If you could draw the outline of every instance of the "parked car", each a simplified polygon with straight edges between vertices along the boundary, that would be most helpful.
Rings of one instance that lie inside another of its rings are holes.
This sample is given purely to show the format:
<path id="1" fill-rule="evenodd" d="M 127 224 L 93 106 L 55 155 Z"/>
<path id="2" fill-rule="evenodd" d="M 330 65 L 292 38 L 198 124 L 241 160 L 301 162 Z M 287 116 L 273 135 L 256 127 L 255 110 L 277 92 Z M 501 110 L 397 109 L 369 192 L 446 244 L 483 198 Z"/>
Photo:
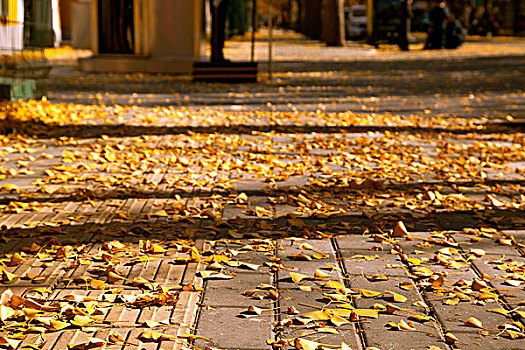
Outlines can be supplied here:
<path id="1" fill-rule="evenodd" d="M 345 19 L 346 37 L 350 39 L 355 39 L 364 37 L 366 34 L 367 17 L 366 12 L 366 5 L 355 5 L 346 9 L 345 14 Z"/>

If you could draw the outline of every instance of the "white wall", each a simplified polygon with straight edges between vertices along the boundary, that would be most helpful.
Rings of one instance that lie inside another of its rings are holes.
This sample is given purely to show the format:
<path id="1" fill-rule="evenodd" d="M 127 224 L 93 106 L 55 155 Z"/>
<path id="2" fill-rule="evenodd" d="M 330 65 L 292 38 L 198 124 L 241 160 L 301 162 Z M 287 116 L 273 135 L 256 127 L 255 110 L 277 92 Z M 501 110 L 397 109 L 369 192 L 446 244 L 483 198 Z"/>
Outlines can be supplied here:
<path id="1" fill-rule="evenodd" d="M 59 5 L 58 0 L 51 0 L 52 14 L 52 27 L 55 34 L 55 47 L 61 46 L 60 45 L 60 44 L 62 40 L 62 34 L 60 24 L 60 20 Z"/>
<path id="2" fill-rule="evenodd" d="M 21 50 L 23 47 L 23 26 L 24 12 L 23 0 L 17 0 L 17 16 L 16 21 L 21 24 L 0 25 L 0 54 L 14 50 Z"/>

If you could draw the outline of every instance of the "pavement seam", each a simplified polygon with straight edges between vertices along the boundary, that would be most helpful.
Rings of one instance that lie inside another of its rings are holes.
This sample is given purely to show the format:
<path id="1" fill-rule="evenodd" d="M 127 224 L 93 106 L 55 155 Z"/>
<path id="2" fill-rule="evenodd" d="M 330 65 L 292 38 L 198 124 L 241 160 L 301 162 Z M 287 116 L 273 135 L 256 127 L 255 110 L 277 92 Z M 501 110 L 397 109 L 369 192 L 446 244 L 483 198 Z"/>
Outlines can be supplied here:
<path id="1" fill-rule="evenodd" d="M 483 275 L 484 275 L 478 268 L 475 264 L 472 264 L 467 260 L 468 256 L 466 256 L 463 252 L 459 251 L 459 253 L 468 263 L 469 269 L 475 273 L 480 279 L 484 279 Z M 513 308 L 509 306 L 506 302 L 498 302 L 500 301 L 496 302 L 503 307 L 505 309 L 509 311 L 513 310 Z M 490 280 L 488 282 L 490 286 L 492 286 L 493 290 L 492 292 L 499 295 L 501 298 L 502 296 L 499 290 L 492 284 Z M 519 317 L 519 321 L 525 326 L 525 320 L 521 317 Z M 451 237 L 453 240 L 457 242 L 453 237 Z"/>
<path id="2" fill-rule="evenodd" d="M 341 270 L 343 276 L 348 276 L 350 275 L 346 269 L 343 262 L 344 260 L 342 256 L 336 239 L 330 237 L 330 242 L 333 249 L 335 253 L 335 257 L 338 265 Z M 358 321 L 355 325 L 359 339 L 361 343 L 360 345 L 362 349 L 367 349 L 368 345 L 367 337 L 364 328 Z M 349 280 L 345 278 L 343 283 L 348 287 L 352 287 L 349 284 Z M 354 307 L 356 306 L 352 298 L 352 303 Z"/>
<path id="3" fill-rule="evenodd" d="M 424 294 L 420 289 L 420 288 L 410 275 L 409 272 L 410 270 L 406 262 L 400 259 L 403 269 L 406 273 L 408 279 L 413 282 L 418 294 L 425 303 L 432 315 L 436 321 L 436 325 L 439 330 L 439 336 L 445 345 L 446 344 L 447 348 L 452 350 L 456 349 L 452 345 L 448 344 L 445 339 L 443 330 L 445 329 L 443 319 L 442 321 L 438 314 L 435 310 L 431 302 L 430 304 Z"/>

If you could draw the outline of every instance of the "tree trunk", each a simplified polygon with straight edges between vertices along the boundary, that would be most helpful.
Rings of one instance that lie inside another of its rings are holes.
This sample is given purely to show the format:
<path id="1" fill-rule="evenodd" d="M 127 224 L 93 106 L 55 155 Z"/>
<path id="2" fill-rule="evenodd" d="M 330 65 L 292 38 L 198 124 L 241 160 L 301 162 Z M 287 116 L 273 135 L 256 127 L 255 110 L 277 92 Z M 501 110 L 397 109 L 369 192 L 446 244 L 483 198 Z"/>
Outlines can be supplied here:
<path id="1" fill-rule="evenodd" d="M 344 46 L 345 42 L 345 32 L 344 7 L 343 0 L 327 0 L 326 3 L 325 14 L 323 22 L 324 32 L 324 38 L 328 46 Z"/>
<path id="2" fill-rule="evenodd" d="M 314 39 L 321 39 L 321 18 L 322 0 L 305 0 L 302 6 L 304 4 L 302 21 L 301 22 L 302 32 L 308 36 Z"/>

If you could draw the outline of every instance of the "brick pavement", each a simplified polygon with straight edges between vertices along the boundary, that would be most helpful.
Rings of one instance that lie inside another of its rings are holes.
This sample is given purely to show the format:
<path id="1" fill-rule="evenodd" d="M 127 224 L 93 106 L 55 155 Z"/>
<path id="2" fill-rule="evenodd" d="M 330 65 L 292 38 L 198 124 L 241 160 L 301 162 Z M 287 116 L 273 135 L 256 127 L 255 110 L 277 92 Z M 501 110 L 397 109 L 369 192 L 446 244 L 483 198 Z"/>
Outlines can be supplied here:
<path id="1" fill-rule="evenodd" d="M 420 82 L 411 86 L 404 74 L 409 67 L 391 52 L 374 62 L 356 63 L 351 76 L 347 75 L 348 63 L 315 63 L 309 72 L 302 63 L 283 62 L 281 80 L 256 86 L 193 85 L 172 77 L 81 76 L 65 67 L 50 80 L 52 101 L 88 101 L 92 106 L 41 104 L 15 106 L 16 123 L 30 137 L 1 137 L 0 219 L 3 259 L 1 293 L 9 288 L 14 294 L 50 307 L 14 340 L 25 338 L 18 348 L 31 344 L 43 349 L 87 348 L 160 349 L 201 348 L 258 349 L 318 346 L 341 348 L 341 341 L 355 349 L 374 347 L 381 349 L 523 348 L 523 281 L 525 231 L 523 174 L 524 168 L 523 135 L 517 130 L 487 127 L 487 121 L 509 115 L 516 117 L 523 111 L 523 92 L 513 73 L 523 65 L 522 58 L 496 55 L 479 59 L 480 68 L 503 69 L 501 76 L 478 75 L 470 71 L 457 72 L 466 54 L 471 61 L 476 55 L 466 52 L 435 54 L 438 70 L 425 71 L 429 56 L 419 60 Z M 464 85 L 435 85 L 443 71 L 459 81 L 478 77 Z M 401 219 L 411 234 L 407 237 L 391 237 L 391 231 Z M 482 320 L 484 329 L 464 325 L 469 316 Z M 73 84 L 59 81 L 65 72 L 81 79 Z M 48 317 L 68 324 L 62 331 L 51 325 Z M 302 47 L 314 56 L 323 48 L 312 45 Z M 353 308 L 364 310 L 359 318 L 350 315 Z M 112 100 L 138 106 L 122 107 L 111 104 Z M 304 275 L 303 280 L 293 281 L 290 272 Z M 461 340 L 452 345 L 449 332 Z M 24 260 L 11 262 L 17 251 Z M 144 94 L 125 95 L 136 88 Z M 180 91 L 164 96 L 162 89 Z M 394 72 L 401 78 L 386 80 Z M 108 85 L 115 91 L 103 94 Z M 177 102 L 188 106 L 165 106 Z M 144 81 L 152 83 L 143 92 Z M 361 80 L 361 91 L 353 85 Z"/>

